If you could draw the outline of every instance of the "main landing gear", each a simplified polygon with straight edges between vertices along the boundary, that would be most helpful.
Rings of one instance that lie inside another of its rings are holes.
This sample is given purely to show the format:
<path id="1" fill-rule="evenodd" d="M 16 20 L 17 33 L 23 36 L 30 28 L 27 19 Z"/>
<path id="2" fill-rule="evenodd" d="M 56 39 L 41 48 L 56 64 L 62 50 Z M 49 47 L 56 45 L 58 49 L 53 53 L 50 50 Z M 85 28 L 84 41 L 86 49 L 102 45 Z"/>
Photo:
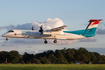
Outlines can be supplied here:
<path id="1" fill-rule="evenodd" d="M 55 43 L 57 43 L 57 40 L 52 41 Z"/>
<path id="2" fill-rule="evenodd" d="M 44 43 L 47 44 L 48 43 L 46 39 L 45 39 Z"/>
<path id="3" fill-rule="evenodd" d="M 47 44 L 48 43 L 46 39 L 45 39 L 44 43 Z M 57 40 L 56 39 L 52 42 L 57 43 Z"/>

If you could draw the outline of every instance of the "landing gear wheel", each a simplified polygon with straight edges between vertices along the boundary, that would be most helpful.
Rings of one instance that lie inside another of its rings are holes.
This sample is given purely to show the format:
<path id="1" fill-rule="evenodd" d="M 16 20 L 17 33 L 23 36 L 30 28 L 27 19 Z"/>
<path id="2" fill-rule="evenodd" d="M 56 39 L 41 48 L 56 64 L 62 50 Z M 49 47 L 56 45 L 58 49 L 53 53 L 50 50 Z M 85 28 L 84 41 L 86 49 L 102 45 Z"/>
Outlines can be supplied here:
<path id="1" fill-rule="evenodd" d="M 47 44 L 48 43 L 45 39 L 44 43 Z"/>
<path id="2" fill-rule="evenodd" d="M 52 41 L 55 43 L 57 43 L 57 40 Z"/>
<path id="3" fill-rule="evenodd" d="M 8 38 L 6 38 L 6 41 L 8 41 Z"/>

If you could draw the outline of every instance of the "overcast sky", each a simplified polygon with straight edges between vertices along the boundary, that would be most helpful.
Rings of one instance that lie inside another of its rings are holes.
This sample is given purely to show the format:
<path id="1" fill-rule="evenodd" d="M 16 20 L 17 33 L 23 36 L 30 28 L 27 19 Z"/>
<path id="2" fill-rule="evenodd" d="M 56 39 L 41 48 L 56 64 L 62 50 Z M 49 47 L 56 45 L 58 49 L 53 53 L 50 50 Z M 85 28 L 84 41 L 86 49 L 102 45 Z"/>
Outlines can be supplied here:
<path id="1" fill-rule="evenodd" d="M 105 15 L 105 0 L 51 0 L 53 1 L 49 0 L 0 0 L 0 35 L 1 35 L 10 29 L 31 29 L 32 24 L 34 26 L 37 31 L 42 23 L 44 25 L 44 29 L 49 29 L 63 25 L 67 25 L 66 29 L 72 31 L 72 30 L 76 30 L 85 29 L 89 23 L 87 22 L 91 19 L 103 19 L 103 21 L 101 21 L 98 27 L 96 34 L 96 36 L 91 38 L 76 40 L 58 40 L 58 43 L 56 44 L 53 43 L 53 40 L 48 40 L 48 44 L 43 44 L 44 40 L 40 39 L 24 39 L 18 38 L 20 39 L 13 38 L 9 38 L 9 41 L 5 41 L 5 38 L 4 38 L 0 36 L 0 51 L 8 51 L 15 50 L 20 51 L 18 52 L 22 54 L 24 52 L 33 53 L 37 53 L 42 52 L 47 50 L 51 50 L 67 48 L 73 48 L 77 49 L 81 47 L 83 47 L 93 52 L 97 52 L 101 54 L 105 54 Z"/>

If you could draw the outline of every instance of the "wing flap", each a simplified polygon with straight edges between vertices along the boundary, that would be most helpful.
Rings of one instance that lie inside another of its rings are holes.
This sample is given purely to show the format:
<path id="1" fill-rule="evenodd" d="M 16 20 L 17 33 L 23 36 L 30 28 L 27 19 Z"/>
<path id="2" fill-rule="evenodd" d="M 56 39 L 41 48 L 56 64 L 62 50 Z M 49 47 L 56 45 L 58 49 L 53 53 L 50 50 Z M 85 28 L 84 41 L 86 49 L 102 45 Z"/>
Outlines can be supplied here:
<path id="1" fill-rule="evenodd" d="M 51 32 L 60 31 L 66 27 L 68 26 L 65 25 L 60 27 L 59 27 L 51 29 L 52 30 L 48 30 Z"/>

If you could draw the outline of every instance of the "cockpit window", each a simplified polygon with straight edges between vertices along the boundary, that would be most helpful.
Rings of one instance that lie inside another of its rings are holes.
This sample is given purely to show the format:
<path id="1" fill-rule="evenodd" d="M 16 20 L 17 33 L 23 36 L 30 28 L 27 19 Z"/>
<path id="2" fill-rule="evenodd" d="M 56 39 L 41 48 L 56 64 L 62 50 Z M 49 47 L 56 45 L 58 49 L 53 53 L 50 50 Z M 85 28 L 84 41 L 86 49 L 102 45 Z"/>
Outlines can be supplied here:
<path id="1" fill-rule="evenodd" d="M 15 32 L 13 30 L 9 30 L 8 32 Z"/>

